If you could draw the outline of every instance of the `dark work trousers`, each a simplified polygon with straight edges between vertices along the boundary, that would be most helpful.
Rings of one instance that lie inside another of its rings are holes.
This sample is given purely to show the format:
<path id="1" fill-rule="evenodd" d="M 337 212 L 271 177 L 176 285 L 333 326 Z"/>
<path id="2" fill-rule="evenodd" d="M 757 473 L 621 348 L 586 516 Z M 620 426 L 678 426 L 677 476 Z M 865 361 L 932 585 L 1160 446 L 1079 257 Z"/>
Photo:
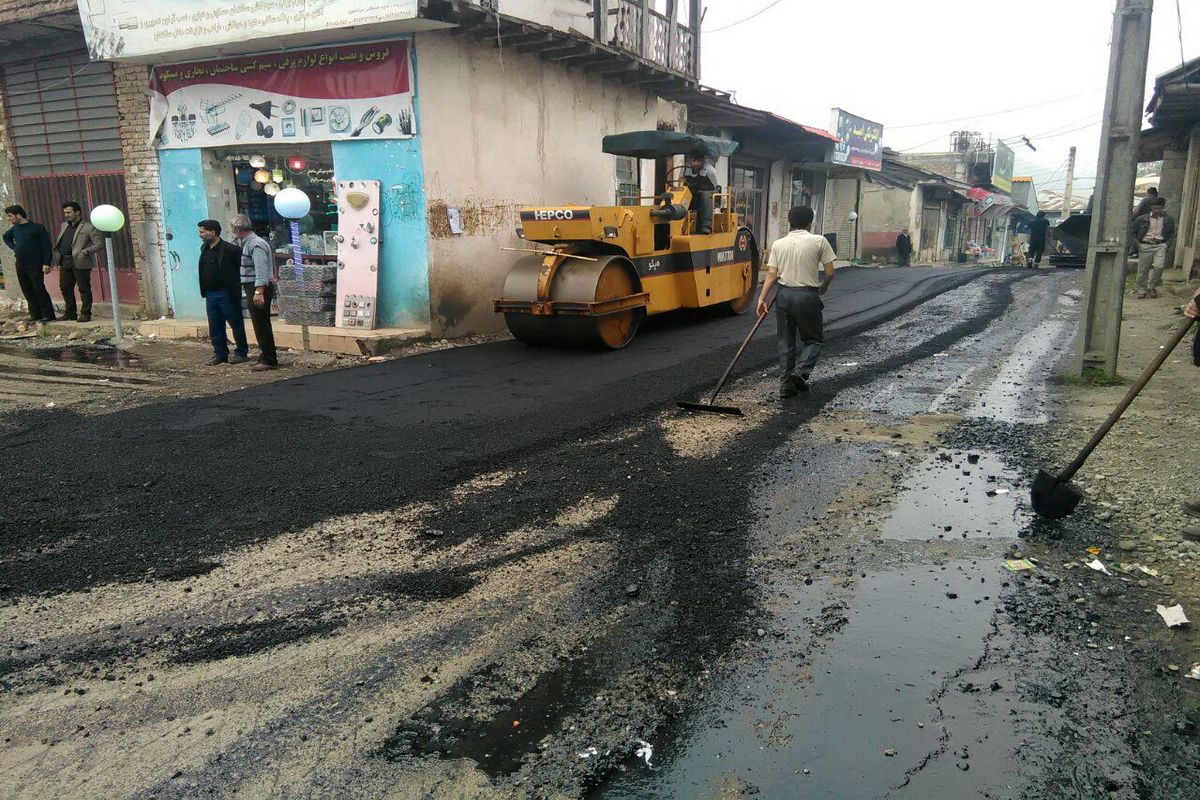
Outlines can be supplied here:
<path id="1" fill-rule="evenodd" d="M 78 287 L 81 304 L 79 313 L 86 318 L 90 318 L 92 311 L 93 298 L 91 278 L 92 269 L 60 268 L 60 287 L 65 305 L 64 318 L 75 319 L 77 315 L 76 310 L 75 288 Z"/>
<path id="2" fill-rule="evenodd" d="M 24 264 L 18 263 L 16 268 L 19 284 L 29 307 L 30 317 L 38 320 L 55 319 L 55 312 L 53 304 L 44 282 L 43 265 L 35 263 L 31 264 Z"/>
<path id="3" fill-rule="evenodd" d="M 1038 243 L 1031 242 L 1028 260 L 1029 266 L 1034 266 L 1039 265 L 1046 249 L 1045 240 Z"/>
<path id="4" fill-rule="evenodd" d="M 904 251 L 898 251 L 899 253 L 900 266 L 904 266 L 905 267 L 910 266 L 911 255 L 911 251 L 906 252 Z"/>
<path id="5" fill-rule="evenodd" d="M 246 303 L 260 352 L 259 363 L 278 366 L 277 354 L 271 321 L 270 310 L 275 290 L 274 285 L 267 285 L 264 290 L 264 303 L 262 308 L 258 308 L 254 302 L 255 285 L 251 283 L 244 283 L 243 287 Z"/>
<path id="6" fill-rule="evenodd" d="M 776 301 L 777 333 L 781 384 L 787 384 L 796 373 L 807 379 L 815 366 L 824 343 L 823 328 L 823 302 L 816 288 L 779 286 Z M 798 353 L 797 338 L 801 341 Z"/>
<path id="7" fill-rule="evenodd" d="M 229 291 L 223 289 L 206 291 L 206 309 L 208 318 L 210 337 L 215 357 L 221 360 L 227 360 L 229 355 L 226 325 L 233 329 L 236 354 L 245 357 L 249 352 L 241 306 L 241 298 L 235 295 L 231 296 Z"/>
<path id="8" fill-rule="evenodd" d="M 713 227 L 714 208 L 713 191 L 694 191 L 690 210 L 695 212 L 695 229 L 693 233 L 701 235 L 711 234 Z"/>

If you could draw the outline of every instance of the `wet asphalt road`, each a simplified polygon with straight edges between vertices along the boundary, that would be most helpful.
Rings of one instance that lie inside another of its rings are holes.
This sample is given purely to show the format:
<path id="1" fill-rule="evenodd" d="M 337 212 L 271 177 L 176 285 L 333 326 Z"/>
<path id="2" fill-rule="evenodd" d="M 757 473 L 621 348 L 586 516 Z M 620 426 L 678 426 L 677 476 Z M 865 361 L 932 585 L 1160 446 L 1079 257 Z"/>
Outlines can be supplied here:
<path id="1" fill-rule="evenodd" d="M 602 355 L 528 350 L 511 342 L 432 354 L 223 396 L 137 409 L 94 419 L 42 412 L 7 421 L 0 458 L 7 544 L 0 560 L 6 650 L 0 652 L 0 768 L 18 797 L 330 797 L 461 798 L 522 797 L 1183 797 L 1181 777 L 1148 787 L 1137 742 L 1143 709 L 1130 701 L 1120 648 L 1089 648 L 1083 609 L 1057 610 L 1048 579 L 1006 575 L 999 566 L 1033 524 L 1017 497 L 1046 408 L 1045 385 L 1070 342 L 1073 275 L 997 271 L 855 270 L 841 273 L 827 306 L 831 342 L 812 394 L 783 407 L 772 396 L 770 331 L 751 349 L 731 398 L 752 412 L 747 420 L 682 417 L 669 408 L 676 397 L 696 396 L 719 373 L 751 322 L 747 318 L 675 320 L 654 327 L 626 352 Z M 72 459 L 37 459 L 67 442 Z"/>

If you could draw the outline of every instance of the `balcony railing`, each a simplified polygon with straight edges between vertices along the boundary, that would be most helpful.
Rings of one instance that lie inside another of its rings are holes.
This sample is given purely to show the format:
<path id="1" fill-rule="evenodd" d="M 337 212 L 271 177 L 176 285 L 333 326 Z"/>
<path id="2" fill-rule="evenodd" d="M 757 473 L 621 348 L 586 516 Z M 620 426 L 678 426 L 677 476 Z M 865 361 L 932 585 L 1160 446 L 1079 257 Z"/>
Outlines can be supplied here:
<path id="1" fill-rule="evenodd" d="M 699 79 L 700 50 L 698 26 L 700 15 L 700 0 L 668 0 L 656 4 L 653 0 L 593 0 L 597 38 L 658 66 L 694 79 Z M 688 12 L 684 23 L 680 12 L 686 8 Z M 655 10 L 655 5 L 663 7 L 663 11 Z"/>

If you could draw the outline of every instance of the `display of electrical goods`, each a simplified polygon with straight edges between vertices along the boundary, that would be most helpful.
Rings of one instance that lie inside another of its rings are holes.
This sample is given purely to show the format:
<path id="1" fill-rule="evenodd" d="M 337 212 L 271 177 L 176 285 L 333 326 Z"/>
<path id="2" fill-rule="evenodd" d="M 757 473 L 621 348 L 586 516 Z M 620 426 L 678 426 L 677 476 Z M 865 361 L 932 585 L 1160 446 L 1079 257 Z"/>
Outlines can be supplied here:
<path id="1" fill-rule="evenodd" d="M 272 170 L 271 177 L 272 181 L 278 183 L 284 181 L 284 171 L 280 168 L 277 167 Z"/>
<path id="2" fill-rule="evenodd" d="M 263 169 L 266 165 L 266 160 L 264 156 L 260 155 L 252 155 L 248 160 L 249 165 L 255 169 Z"/>
<path id="3" fill-rule="evenodd" d="M 272 177 L 271 172 L 265 169 L 260 169 L 254 173 L 254 181 L 260 184 L 265 184 L 272 181 Z"/>
<path id="4" fill-rule="evenodd" d="M 287 168 L 293 172 L 302 172 L 306 170 L 308 161 L 300 156 L 292 156 L 287 161 Z"/>
<path id="5" fill-rule="evenodd" d="M 375 180 L 337 181 L 336 190 L 338 214 L 338 267 L 336 321 L 338 327 L 371 329 L 375 327 L 380 243 L 380 182 Z"/>

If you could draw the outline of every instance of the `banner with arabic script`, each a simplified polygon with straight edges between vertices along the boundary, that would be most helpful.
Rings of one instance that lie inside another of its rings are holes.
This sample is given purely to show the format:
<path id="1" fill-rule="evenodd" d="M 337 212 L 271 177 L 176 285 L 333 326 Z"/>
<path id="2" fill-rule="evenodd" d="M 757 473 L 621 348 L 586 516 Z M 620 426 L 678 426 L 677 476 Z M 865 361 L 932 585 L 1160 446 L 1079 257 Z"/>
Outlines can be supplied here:
<path id="1" fill-rule="evenodd" d="M 125 59 L 261 40 L 264 47 L 277 46 L 280 38 L 292 34 L 328 31 L 386 23 L 406 22 L 418 18 L 418 0 L 214 0 L 77 0 L 84 34 L 93 60 Z"/>
<path id="2" fill-rule="evenodd" d="M 832 162 L 880 172 L 882 166 L 882 147 L 883 125 L 855 116 L 835 107 L 834 111 L 833 130 L 841 141 L 833 146 Z"/>
<path id="3" fill-rule="evenodd" d="M 155 67 L 152 73 L 150 135 L 163 149 L 200 148 L 275 143 L 283 144 L 348 139 L 394 139 L 411 137 L 416 133 L 409 45 L 405 40 L 367 45 L 322 48 L 246 57 L 229 58 Z"/>

